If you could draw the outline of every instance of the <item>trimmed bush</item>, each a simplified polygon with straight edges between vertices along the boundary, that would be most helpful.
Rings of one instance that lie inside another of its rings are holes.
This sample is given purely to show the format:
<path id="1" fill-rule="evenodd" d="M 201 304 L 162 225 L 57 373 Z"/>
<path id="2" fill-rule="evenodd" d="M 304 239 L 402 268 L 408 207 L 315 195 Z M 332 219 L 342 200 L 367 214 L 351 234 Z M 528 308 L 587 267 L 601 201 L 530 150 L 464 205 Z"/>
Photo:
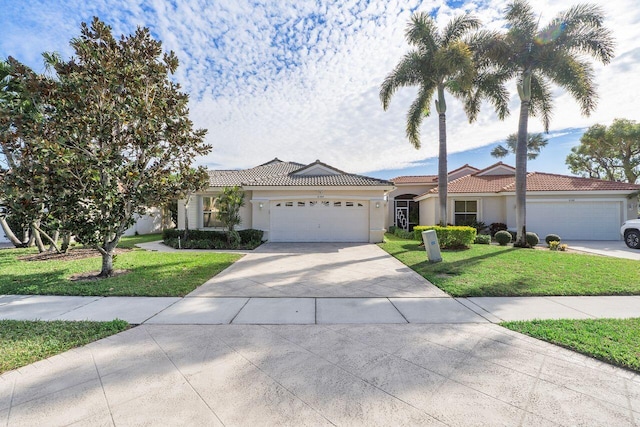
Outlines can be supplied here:
<path id="1" fill-rule="evenodd" d="M 395 228 L 394 232 L 393 234 L 398 237 L 403 239 L 407 239 L 409 240 L 414 239 L 414 233 L 405 230 L 400 228 Z"/>
<path id="2" fill-rule="evenodd" d="M 560 242 L 561 240 L 560 236 L 559 236 L 555 234 L 548 234 L 545 238 L 545 243 L 546 241 L 547 245 L 550 245 L 551 242 Z"/>
<path id="3" fill-rule="evenodd" d="M 511 233 L 505 230 L 501 230 L 497 232 L 496 233 L 494 237 L 497 242 L 502 246 L 505 246 L 512 241 L 512 237 Z"/>
<path id="4" fill-rule="evenodd" d="M 428 230 L 432 230 L 436 231 L 437 236 L 439 243 L 440 249 L 459 249 L 468 248 L 475 240 L 477 233 L 476 228 L 465 226 L 449 226 L 445 227 L 435 226 L 415 226 L 413 232 L 415 236 L 414 239 L 422 241 L 422 232 Z"/>
<path id="5" fill-rule="evenodd" d="M 397 227 L 395 226 L 389 226 L 388 229 L 388 233 L 393 234 L 395 234 L 395 231 Z"/>
<path id="6" fill-rule="evenodd" d="M 227 235 L 225 232 L 213 230 L 189 230 L 187 240 L 183 240 L 184 230 L 171 229 L 163 230 L 163 242 L 167 245 L 178 249 L 178 238 L 180 238 L 180 247 L 184 249 L 235 249 L 239 248 L 246 249 L 253 249 L 261 244 L 264 232 L 260 230 L 251 229 L 235 231 L 232 237 L 232 245 L 228 243 Z"/>
<path id="7" fill-rule="evenodd" d="M 503 223 L 492 223 L 489 228 L 490 229 L 490 233 L 492 237 L 495 236 L 495 235 L 498 231 L 507 230 L 507 225 Z"/>
<path id="8" fill-rule="evenodd" d="M 540 240 L 537 234 L 532 232 L 527 232 L 525 237 L 526 243 L 533 247 L 537 245 L 538 244 Z"/>
<path id="9" fill-rule="evenodd" d="M 491 242 L 491 236 L 489 235 L 477 235 L 474 241 L 474 244 L 484 244 L 489 245 Z"/>

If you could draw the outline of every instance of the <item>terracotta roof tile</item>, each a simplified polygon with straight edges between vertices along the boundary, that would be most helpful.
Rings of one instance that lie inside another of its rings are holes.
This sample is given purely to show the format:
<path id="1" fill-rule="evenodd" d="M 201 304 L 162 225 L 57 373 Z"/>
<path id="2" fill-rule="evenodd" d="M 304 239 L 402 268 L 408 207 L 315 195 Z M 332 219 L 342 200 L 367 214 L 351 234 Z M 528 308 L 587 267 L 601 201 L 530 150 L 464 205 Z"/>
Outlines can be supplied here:
<path id="1" fill-rule="evenodd" d="M 277 158 L 264 164 L 253 168 L 242 170 L 209 170 L 209 187 L 240 186 L 381 186 L 393 186 L 391 182 L 375 178 L 341 172 L 334 168 L 330 167 L 340 173 L 333 175 L 295 175 L 294 172 L 308 168 L 308 165 L 298 163 L 281 161 Z"/>
<path id="2" fill-rule="evenodd" d="M 640 185 L 633 184 L 563 175 L 535 172 L 527 174 L 527 191 L 531 192 L 542 191 L 566 191 L 570 192 L 583 191 L 633 191 L 640 190 Z M 490 193 L 515 192 L 515 175 L 497 175 L 479 176 L 474 174 L 466 176 L 450 182 L 447 189 L 448 193 Z M 430 193 L 437 193 L 437 188 L 430 190 Z"/>
<path id="3" fill-rule="evenodd" d="M 389 180 L 395 184 L 412 184 L 437 183 L 437 175 L 421 175 L 419 176 L 399 176 Z"/>

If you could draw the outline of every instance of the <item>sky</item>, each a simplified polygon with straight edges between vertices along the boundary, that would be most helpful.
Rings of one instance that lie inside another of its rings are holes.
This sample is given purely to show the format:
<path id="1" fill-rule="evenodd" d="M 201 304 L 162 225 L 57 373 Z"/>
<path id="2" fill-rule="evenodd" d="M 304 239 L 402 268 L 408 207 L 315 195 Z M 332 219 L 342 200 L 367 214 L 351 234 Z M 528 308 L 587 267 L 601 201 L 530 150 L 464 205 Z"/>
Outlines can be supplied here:
<path id="1" fill-rule="evenodd" d="M 422 149 L 414 149 L 405 136 L 405 115 L 417 91 L 413 87 L 397 91 L 387 112 L 383 110 L 378 96 L 380 84 L 409 48 L 403 35 L 412 12 L 429 11 L 441 28 L 454 16 L 469 12 L 480 18 L 486 28 L 499 30 L 505 25 L 501 17 L 507 0 L 373 0 L 369 1 L 245 0 L 0 0 L 0 29 L 0 59 L 10 55 L 39 71 L 45 71 L 40 53 L 53 50 L 66 58 L 73 54 L 68 41 L 80 34 L 80 24 L 97 16 L 111 26 L 116 35 L 133 33 L 137 26 L 147 26 L 167 51 L 174 50 L 181 64 L 174 78 L 190 96 L 190 115 L 196 127 L 209 129 L 206 140 L 214 147 L 211 153 L 196 162 L 209 168 L 230 169 L 251 167 L 278 158 L 307 164 L 318 159 L 348 172 L 389 178 L 400 175 L 437 174 L 437 114 L 426 118 L 421 129 Z M 555 87 L 555 105 L 547 146 L 537 160 L 529 163 L 529 170 L 569 174 L 563 161 L 572 146 L 578 145 L 580 136 L 591 124 L 610 124 L 616 117 L 640 121 L 640 11 L 635 0 L 595 0 L 605 13 L 605 23 L 616 39 L 616 57 L 607 67 L 594 63 L 599 96 L 598 107 L 589 117 L 583 117 L 575 100 Z M 477 122 L 469 124 L 458 101 L 447 98 L 448 160 L 450 171 L 466 163 L 482 168 L 496 162 L 488 153 L 517 128 L 518 100 L 514 82 L 510 83 L 512 115 L 500 122 L 489 105 L 483 106 Z M 530 0 L 543 25 L 571 3 L 549 0 Z M 543 131 L 542 124 L 535 118 L 529 120 L 529 132 Z M 502 160 L 514 165 L 512 155 Z"/>

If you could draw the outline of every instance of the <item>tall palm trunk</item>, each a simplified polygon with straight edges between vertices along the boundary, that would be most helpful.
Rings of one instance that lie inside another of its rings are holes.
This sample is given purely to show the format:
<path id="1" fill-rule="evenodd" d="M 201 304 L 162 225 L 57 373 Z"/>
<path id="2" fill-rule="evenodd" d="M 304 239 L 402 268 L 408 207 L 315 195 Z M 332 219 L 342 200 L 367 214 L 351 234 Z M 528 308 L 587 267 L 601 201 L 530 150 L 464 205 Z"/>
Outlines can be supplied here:
<path id="1" fill-rule="evenodd" d="M 446 226 L 447 222 L 447 194 L 448 178 L 447 155 L 446 121 L 446 105 L 444 97 L 444 87 L 441 85 L 438 86 L 438 100 L 436 100 L 436 108 L 439 115 L 439 144 L 438 167 L 438 193 L 440 218 L 439 222 L 441 226 Z"/>
<path id="2" fill-rule="evenodd" d="M 516 149 L 516 222 L 517 236 L 514 246 L 521 247 L 527 247 L 526 238 L 526 192 L 527 170 L 527 148 L 528 120 L 531 95 L 531 74 L 525 72 L 521 84 L 518 84 L 518 90 L 521 100 L 518 131 L 518 135 Z"/>

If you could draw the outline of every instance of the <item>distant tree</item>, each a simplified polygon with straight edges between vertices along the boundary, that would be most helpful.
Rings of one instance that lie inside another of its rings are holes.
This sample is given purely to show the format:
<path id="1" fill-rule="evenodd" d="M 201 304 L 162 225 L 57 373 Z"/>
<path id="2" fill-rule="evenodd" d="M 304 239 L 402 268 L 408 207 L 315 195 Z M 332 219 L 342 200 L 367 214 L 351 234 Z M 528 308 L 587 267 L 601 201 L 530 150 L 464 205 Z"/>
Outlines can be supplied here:
<path id="1" fill-rule="evenodd" d="M 544 28 L 539 26 L 540 17 L 525 0 L 513 0 L 506 8 L 507 31 L 494 45 L 488 55 L 503 71 L 506 78 L 516 78 L 520 103 L 520 109 L 516 155 L 516 219 L 517 235 L 515 246 L 527 247 L 526 238 L 526 195 L 528 120 L 530 115 L 541 118 L 546 132 L 548 130 L 552 109 L 551 82 L 566 90 L 580 105 L 583 114 L 588 115 L 595 108 L 597 96 L 594 83 L 594 69 L 586 57 L 590 56 L 606 65 L 613 57 L 613 39 L 609 30 L 603 26 L 604 15 L 600 7 L 580 3 L 555 16 Z"/>
<path id="2" fill-rule="evenodd" d="M 542 133 L 528 133 L 527 150 L 527 160 L 534 160 L 539 154 L 542 148 L 544 148 L 548 143 L 548 139 L 546 139 Z M 497 158 L 503 158 L 510 154 L 516 154 L 517 134 L 510 134 L 506 140 L 506 147 L 502 145 L 499 145 L 492 150 L 491 155 Z"/>
<path id="3" fill-rule="evenodd" d="M 239 236 L 235 230 L 235 226 L 240 225 L 241 221 L 240 209 L 245 203 L 245 194 L 239 186 L 225 187 L 220 195 L 215 201 L 218 212 L 217 217 L 223 224 L 227 232 L 227 237 L 229 245 L 237 245 L 239 242 Z"/>
<path id="4" fill-rule="evenodd" d="M 179 186 L 179 190 L 175 197 L 184 200 L 184 230 L 183 239 L 188 240 L 189 224 L 189 217 L 188 212 L 192 196 L 198 191 L 205 189 L 209 183 L 208 178 L 208 173 L 204 167 L 200 167 L 196 168 L 186 168 L 180 173 L 172 178 Z M 176 207 L 176 225 L 177 223 L 177 205 Z"/>
<path id="5" fill-rule="evenodd" d="M 49 123 L 51 137 L 48 157 L 53 185 L 66 191 L 59 191 L 63 198 L 60 208 L 67 211 L 66 225 L 82 243 L 94 246 L 102 255 L 101 278 L 113 275 L 113 253 L 122 235 L 134 222 L 134 214 L 144 214 L 149 205 L 166 203 L 188 185 L 170 178 L 174 175 L 187 173 L 195 157 L 209 152 L 211 148 L 203 142 L 206 130 L 194 130 L 188 115 L 188 96 L 168 77 L 178 68 L 178 60 L 173 52 L 163 54 L 160 42 L 153 39 L 147 28 L 138 28 L 134 34 L 115 40 L 109 26 L 95 17 L 90 26 L 83 22 L 80 36 L 70 42 L 76 55 L 66 62 L 49 54 L 45 58 L 56 73 L 57 85 L 48 95 L 47 102 L 51 105 L 55 115 Z"/>
<path id="6" fill-rule="evenodd" d="M 580 140 L 580 145 L 571 149 L 572 153 L 567 156 L 566 163 L 573 173 L 593 178 L 604 179 L 615 181 L 625 181 L 635 184 L 640 176 L 640 124 L 634 121 L 625 119 L 616 119 L 609 127 L 598 124 L 590 127 L 583 135 Z"/>

